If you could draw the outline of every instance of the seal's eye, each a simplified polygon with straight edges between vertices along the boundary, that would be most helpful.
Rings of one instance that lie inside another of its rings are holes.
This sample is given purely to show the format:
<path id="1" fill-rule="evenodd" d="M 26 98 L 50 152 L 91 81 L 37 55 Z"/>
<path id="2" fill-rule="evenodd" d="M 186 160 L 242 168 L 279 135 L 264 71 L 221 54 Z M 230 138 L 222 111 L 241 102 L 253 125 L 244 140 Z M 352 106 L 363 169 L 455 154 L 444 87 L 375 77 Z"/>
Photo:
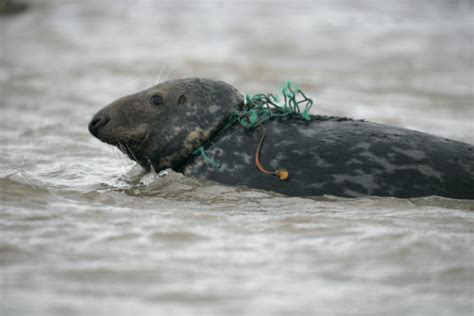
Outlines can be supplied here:
<path id="1" fill-rule="evenodd" d="M 180 96 L 178 100 L 179 105 L 180 104 L 182 104 L 186 103 L 187 99 L 185 95 L 184 94 Z"/>
<path id="2" fill-rule="evenodd" d="M 155 95 L 150 98 L 150 103 L 153 105 L 157 105 L 155 106 L 161 105 L 162 101 L 162 97 L 159 95 Z"/>

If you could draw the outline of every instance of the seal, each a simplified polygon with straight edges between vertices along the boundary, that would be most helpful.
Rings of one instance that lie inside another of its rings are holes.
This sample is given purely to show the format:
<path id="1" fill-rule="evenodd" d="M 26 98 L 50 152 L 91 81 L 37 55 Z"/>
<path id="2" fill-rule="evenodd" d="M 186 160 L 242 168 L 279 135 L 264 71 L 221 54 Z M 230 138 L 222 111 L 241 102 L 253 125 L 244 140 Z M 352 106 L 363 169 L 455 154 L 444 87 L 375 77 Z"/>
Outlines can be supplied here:
<path id="1" fill-rule="evenodd" d="M 264 123 L 267 137 L 261 148 L 261 163 L 272 168 L 284 167 L 291 173 L 287 182 L 256 171 L 254 160 L 262 136 L 259 129 L 247 129 L 237 123 L 228 127 L 230 115 L 244 108 L 244 99 L 237 89 L 224 82 L 207 79 L 188 78 L 169 81 L 153 86 L 146 90 L 118 99 L 97 113 L 89 123 L 89 131 L 101 141 L 116 146 L 145 169 L 159 171 L 169 168 L 193 177 L 212 180 L 227 185 L 242 186 L 273 191 L 292 196 L 311 196 L 330 195 L 346 197 L 375 196 L 388 196 L 404 198 L 436 195 L 446 197 L 464 199 L 474 199 L 474 149 L 471 145 L 403 128 L 347 118 L 312 115 L 308 122 L 292 116 L 271 119 Z M 202 146 L 207 155 L 221 162 L 218 168 L 193 153 Z"/>

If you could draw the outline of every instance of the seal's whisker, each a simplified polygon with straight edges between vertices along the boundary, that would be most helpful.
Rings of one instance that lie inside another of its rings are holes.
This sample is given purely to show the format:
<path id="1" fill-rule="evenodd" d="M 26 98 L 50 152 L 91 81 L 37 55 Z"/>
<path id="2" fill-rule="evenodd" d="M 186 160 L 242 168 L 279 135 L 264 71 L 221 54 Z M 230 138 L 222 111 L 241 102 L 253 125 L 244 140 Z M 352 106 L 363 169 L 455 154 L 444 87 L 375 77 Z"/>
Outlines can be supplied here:
<path id="1" fill-rule="evenodd" d="M 156 172 L 156 171 L 152 163 L 151 159 L 147 156 L 145 158 L 149 165 L 150 169 L 152 172 Z"/>
<path id="2" fill-rule="evenodd" d="M 115 146 L 109 146 L 107 147 L 108 151 L 116 158 L 121 159 L 123 158 L 119 157 L 123 155 L 120 155 L 120 150 Z"/>
<path id="3" fill-rule="evenodd" d="M 166 66 L 162 66 L 159 73 L 157 78 L 155 82 L 155 85 L 160 83 L 161 81 L 162 83 L 162 79 L 161 76 L 163 72 L 166 68 Z"/>
<path id="4" fill-rule="evenodd" d="M 121 162 L 121 164 L 123 164 L 124 158 L 122 152 L 121 154 L 119 147 L 118 149 L 118 144 L 114 145 L 116 146 L 110 146 L 108 147 L 111 154 Z"/>
<path id="5" fill-rule="evenodd" d="M 121 142 L 117 140 L 117 149 L 119 149 L 119 152 L 117 152 L 117 155 L 121 164 L 123 168 L 127 168 L 129 160 L 127 159 L 126 152 L 124 148 L 124 146 Z"/>
<path id="6" fill-rule="evenodd" d="M 119 149 L 121 153 L 126 154 L 125 148 L 124 148 L 123 144 L 119 141 L 117 141 L 117 146 Z"/>
<path id="7" fill-rule="evenodd" d="M 120 142 L 120 141 L 117 140 L 117 147 L 122 153 L 122 146 Z"/>
<path id="8" fill-rule="evenodd" d="M 135 155 L 134 153 L 128 144 L 125 143 L 126 148 L 127 146 L 128 151 L 132 157 L 137 163 L 138 161 L 138 160 Z"/>
<path id="9" fill-rule="evenodd" d="M 167 72 L 166 73 L 163 79 L 163 81 L 167 81 L 170 74 L 173 70 L 174 66 L 171 66 Z"/>

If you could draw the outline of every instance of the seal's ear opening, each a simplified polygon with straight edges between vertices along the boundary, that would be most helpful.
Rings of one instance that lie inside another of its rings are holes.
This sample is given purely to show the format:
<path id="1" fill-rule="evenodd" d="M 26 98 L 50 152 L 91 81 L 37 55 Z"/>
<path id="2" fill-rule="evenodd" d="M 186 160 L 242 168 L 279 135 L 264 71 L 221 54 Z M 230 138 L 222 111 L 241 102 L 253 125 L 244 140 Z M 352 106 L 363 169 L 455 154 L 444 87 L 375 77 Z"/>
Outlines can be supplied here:
<path id="1" fill-rule="evenodd" d="M 187 102 L 187 99 L 185 95 L 183 94 L 179 96 L 178 100 L 178 104 L 183 104 Z"/>

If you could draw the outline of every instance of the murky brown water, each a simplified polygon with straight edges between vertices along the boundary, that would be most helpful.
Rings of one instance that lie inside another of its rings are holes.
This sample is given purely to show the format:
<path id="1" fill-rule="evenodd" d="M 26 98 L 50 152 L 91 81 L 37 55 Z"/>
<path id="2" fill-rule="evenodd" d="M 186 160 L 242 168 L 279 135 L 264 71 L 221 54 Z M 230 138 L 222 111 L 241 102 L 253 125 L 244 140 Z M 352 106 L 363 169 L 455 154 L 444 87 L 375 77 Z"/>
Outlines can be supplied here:
<path id="1" fill-rule="evenodd" d="M 301 199 L 201 182 L 170 172 L 166 177 L 144 174 L 121 154 L 90 136 L 86 126 L 95 111 L 118 97 L 146 88 L 159 79 L 199 76 L 225 80 L 246 93 L 275 92 L 286 79 L 297 82 L 316 100 L 315 113 L 342 115 L 399 125 L 473 143 L 473 1 L 296 1 L 292 2 L 210 1 L 38 1 L 22 14 L 0 17 L 0 82 L 1 130 L 0 181 L 0 315 L 418 315 L 472 315 L 474 274 L 474 202 L 431 197 L 416 199 L 368 198 L 351 200 L 328 197 Z"/>

